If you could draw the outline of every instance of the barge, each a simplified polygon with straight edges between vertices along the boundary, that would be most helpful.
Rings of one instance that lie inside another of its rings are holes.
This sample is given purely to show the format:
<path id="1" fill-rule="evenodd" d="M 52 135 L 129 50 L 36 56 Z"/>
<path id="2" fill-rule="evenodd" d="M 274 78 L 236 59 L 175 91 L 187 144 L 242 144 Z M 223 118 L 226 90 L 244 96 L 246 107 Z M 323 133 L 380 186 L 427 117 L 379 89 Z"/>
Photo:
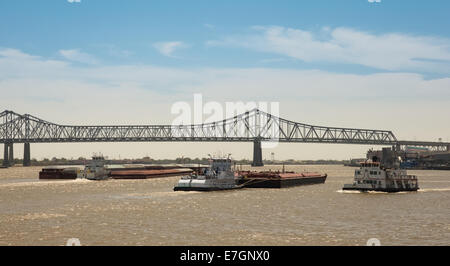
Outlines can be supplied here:
<path id="1" fill-rule="evenodd" d="M 76 179 L 79 168 L 77 167 L 44 167 L 39 173 L 39 179 L 44 180 L 63 179 L 61 180 L 70 179 Z"/>
<path id="2" fill-rule="evenodd" d="M 88 162 L 83 168 L 77 167 L 66 167 L 62 166 L 46 167 L 41 170 L 39 174 L 39 179 L 84 179 L 95 180 L 118 179 L 144 179 L 186 175 L 203 171 L 207 166 L 195 165 L 188 166 L 174 165 L 106 165 L 107 162 L 104 157 L 100 155 L 101 156 L 93 156 L 91 161 Z"/>
<path id="3" fill-rule="evenodd" d="M 162 168 L 160 169 L 153 169 L 131 170 L 111 170 L 110 175 L 111 179 L 140 179 L 157 178 L 162 177 L 177 176 L 191 174 L 194 170 L 187 168 L 180 168 L 166 169 Z"/>
<path id="4" fill-rule="evenodd" d="M 253 171 L 240 171 L 236 173 L 236 177 L 237 184 L 245 188 L 284 188 L 288 187 L 308 185 L 321 184 L 325 183 L 328 174 L 312 173 L 306 172 L 302 173 L 290 172 L 279 172 L 265 171 L 259 172 Z"/>

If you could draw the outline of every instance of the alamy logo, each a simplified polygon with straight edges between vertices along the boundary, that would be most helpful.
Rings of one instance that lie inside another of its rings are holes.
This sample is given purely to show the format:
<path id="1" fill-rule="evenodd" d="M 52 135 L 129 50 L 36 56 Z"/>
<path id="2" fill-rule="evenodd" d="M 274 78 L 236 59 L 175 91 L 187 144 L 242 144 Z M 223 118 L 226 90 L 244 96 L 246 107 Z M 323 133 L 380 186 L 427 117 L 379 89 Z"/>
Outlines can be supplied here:
<path id="1" fill-rule="evenodd" d="M 372 238 L 368 240 L 366 244 L 368 246 L 381 246 L 381 243 L 379 239 L 375 238 Z"/>
<path id="2" fill-rule="evenodd" d="M 172 131 L 173 137 L 186 137 L 197 136 L 198 132 L 196 132 L 197 127 L 201 127 L 201 134 L 206 134 L 213 137 L 229 137 L 244 138 L 253 137 L 262 139 L 262 148 L 274 148 L 278 145 L 279 137 L 279 102 L 241 102 L 226 102 L 223 104 L 215 101 L 203 102 L 203 94 L 194 94 L 193 106 L 187 102 L 182 101 L 174 103 L 171 108 L 171 113 L 178 116 L 172 122 Z M 251 111 L 258 110 L 266 115 L 257 115 Z M 244 117 L 237 117 L 244 114 Z"/>
<path id="3" fill-rule="evenodd" d="M 67 240 L 66 245 L 67 246 L 81 246 L 81 243 L 79 239 L 77 238 L 71 238 Z"/>

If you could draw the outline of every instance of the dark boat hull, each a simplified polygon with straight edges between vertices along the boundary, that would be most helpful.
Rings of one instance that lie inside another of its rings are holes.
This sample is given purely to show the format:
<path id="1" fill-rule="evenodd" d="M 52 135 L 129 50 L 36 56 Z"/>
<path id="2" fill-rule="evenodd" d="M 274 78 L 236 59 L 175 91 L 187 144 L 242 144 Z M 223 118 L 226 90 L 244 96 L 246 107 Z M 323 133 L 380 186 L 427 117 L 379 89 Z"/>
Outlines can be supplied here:
<path id="1" fill-rule="evenodd" d="M 282 188 L 307 185 L 322 184 L 326 182 L 327 175 L 323 175 L 325 176 L 311 177 L 287 178 L 272 179 L 270 178 L 243 178 L 237 180 L 237 184 L 245 188 Z"/>
<path id="2" fill-rule="evenodd" d="M 158 178 L 174 176 L 178 176 L 187 175 L 192 173 L 191 169 L 164 169 L 142 170 L 127 170 L 121 169 L 123 170 L 112 170 L 109 176 L 113 179 L 145 179 Z"/>
<path id="3" fill-rule="evenodd" d="M 77 179 L 77 172 L 74 170 L 66 171 L 62 168 L 60 169 L 43 169 L 43 170 L 39 172 L 39 179 L 44 180 L 49 180 L 60 179 L 64 180 L 66 179 L 70 180 Z"/>
<path id="4" fill-rule="evenodd" d="M 211 187 L 207 188 L 197 187 L 174 187 L 174 191 L 200 191 L 202 192 L 215 191 L 232 190 L 241 188 L 242 187 L 226 188 L 219 188 Z"/>
<path id="5" fill-rule="evenodd" d="M 389 193 L 406 192 L 415 192 L 420 189 L 418 188 L 400 189 L 393 188 L 391 189 L 370 189 L 356 188 L 352 188 L 346 187 L 348 188 L 343 188 L 343 190 L 352 191 L 371 192 L 371 191 L 376 192 L 385 192 Z"/>

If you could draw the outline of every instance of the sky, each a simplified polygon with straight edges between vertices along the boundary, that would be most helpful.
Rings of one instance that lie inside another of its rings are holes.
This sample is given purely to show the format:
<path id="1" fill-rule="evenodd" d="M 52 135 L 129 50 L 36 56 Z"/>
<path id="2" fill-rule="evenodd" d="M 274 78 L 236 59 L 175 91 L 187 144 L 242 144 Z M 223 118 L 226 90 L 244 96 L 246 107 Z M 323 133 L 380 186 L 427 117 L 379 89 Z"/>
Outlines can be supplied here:
<path id="1" fill-rule="evenodd" d="M 0 109 L 32 114 L 49 121 L 68 125 L 169 124 L 177 117 L 171 111 L 174 104 L 183 101 L 193 105 L 194 94 L 201 94 L 204 103 L 217 102 L 223 106 L 228 102 L 279 102 L 279 115 L 293 121 L 318 125 L 392 130 L 399 140 L 450 141 L 450 19 L 450 2 L 445 0 L 417 1 L 412 0 L 280 1 L 253 0 L 243 1 L 184 1 L 54 0 L 38 1 L 16 0 L 0 2 Z M 151 156 L 155 158 L 203 157 L 212 152 L 232 153 L 235 158 L 252 158 L 252 143 L 88 143 L 84 144 L 32 144 L 32 157 L 38 158 L 91 156 L 93 152 L 100 152 L 112 158 Z M 270 158 L 273 151 L 276 159 L 344 159 L 362 157 L 370 146 L 301 144 L 280 144 L 276 149 L 263 149 L 263 157 Z M 22 147 L 16 145 L 16 157 L 21 157 Z"/>

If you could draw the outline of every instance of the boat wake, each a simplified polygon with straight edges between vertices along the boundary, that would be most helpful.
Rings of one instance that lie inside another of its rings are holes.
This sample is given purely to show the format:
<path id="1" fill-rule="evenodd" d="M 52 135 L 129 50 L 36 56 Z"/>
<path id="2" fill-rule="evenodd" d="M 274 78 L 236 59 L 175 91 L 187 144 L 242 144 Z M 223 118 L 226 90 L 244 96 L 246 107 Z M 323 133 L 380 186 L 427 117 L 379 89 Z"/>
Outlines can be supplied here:
<path id="1" fill-rule="evenodd" d="M 156 199 L 161 198 L 174 197 L 183 196 L 191 194 L 197 194 L 195 193 L 201 194 L 201 192 L 191 191 L 187 193 L 186 192 L 182 193 L 173 191 L 167 192 L 157 191 L 153 191 L 155 192 L 141 193 L 131 193 L 119 195 L 111 196 L 112 198 L 117 199 Z"/>
<path id="2" fill-rule="evenodd" d="M 433 188 L 419 189 L 418 192 L 441 192 L 450 191 L 450 187 L 446 188 Z"/>
<path id="3" fill-rule="evenodd" d="M 336 191 L 337 193 L 354 194 L 361 194 L 365 193 L 366 194 L 390 194 L 392 193 L 386 192 L 374 191 L 370 191 L 362 192 L 364 191 L 347 190 L 343 190 L 341 189 Z M 446 188 L 432 188 L 420 189 L 416 192 L 428 193 L 429 192 L 446 192 L 450 191 L 450 187 Z M 403 191 L 401 192 L 397 192 L 392 194 L 404 194 L 412 193 L 412 191 L 408 192 L 407 191 Z"/>
<path id="4" fill-rule="evenodd" d="M 42 186 L 51 185 L 58 184 L 56 185 L 65 184 L 84 183 L 88 182 L 92 182 L 92 181 L 85 179 L 76 179 L 72 180 L 39 180 L 27 182 L 15 182 L 0 184 L 0 187 L 15 187 L 34 186 Z"/>
<path id="5" fill-rule="evenodd" d="M 353 190 L 344 190 L 341 189 L 336 191 L 338 193 L 353 194 L 360 194 L 364 192 Z"/>
<path id="6" fill-rule="evenodd" d="M 341 190 L 343 189 L 336 191 L 337 193 L 352 194 L 403 194 L 410 193 L 412 192 L 407 192 L 405 191 L 392 193 L 380 191 L 366 191 L 348 190 Z"/>

